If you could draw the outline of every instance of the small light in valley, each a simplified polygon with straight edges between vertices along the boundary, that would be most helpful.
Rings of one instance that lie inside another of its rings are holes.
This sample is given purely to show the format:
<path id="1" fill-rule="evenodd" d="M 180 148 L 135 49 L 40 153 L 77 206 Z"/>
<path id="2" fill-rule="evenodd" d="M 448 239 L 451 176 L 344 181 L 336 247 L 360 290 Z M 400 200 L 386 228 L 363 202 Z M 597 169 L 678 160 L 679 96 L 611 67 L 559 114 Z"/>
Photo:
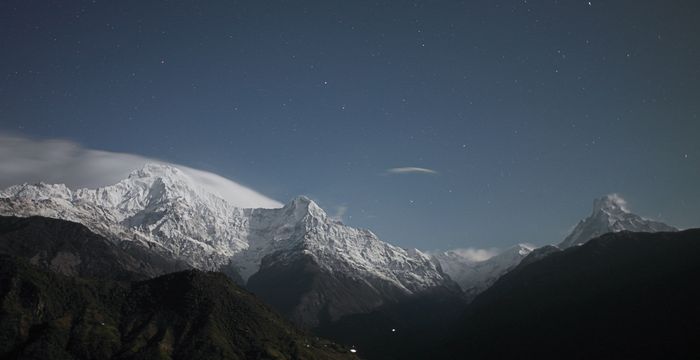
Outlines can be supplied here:
<path id="1" fill-rule="evenodd" d="M 351 354 L 352 353 L 356 353 L 357 352 L 356 349 L 350 349 Z"/>

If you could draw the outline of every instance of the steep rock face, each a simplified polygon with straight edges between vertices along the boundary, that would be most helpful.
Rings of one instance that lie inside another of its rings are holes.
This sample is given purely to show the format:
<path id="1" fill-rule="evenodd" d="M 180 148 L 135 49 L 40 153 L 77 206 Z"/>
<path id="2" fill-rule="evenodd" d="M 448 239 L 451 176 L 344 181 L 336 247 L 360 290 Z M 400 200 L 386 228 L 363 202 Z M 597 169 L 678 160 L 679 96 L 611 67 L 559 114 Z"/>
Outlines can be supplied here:
<path id="1" fill-rule="evenodd" d="M 384 304 L 399 301 L 408 297 L 411 293 L 379 278 L 341 271 L 333 272 L 319 264 L 311 255 L 302 253 L 294 259 L 286 254 L 284 262 L 279 262 L 265 258 L 261 270 L 252 276 L 248 283 L 248 288 L 298 324 L 308 327 L 315 327 L 323 323 L 333 322 L 348 314 L 366 313 Z"/>
<path id="2" fill-rule="evenodd" d="M 369 230 L 352 228 L 332 219 L 310 199 L 300 195 L 283 208 L 255 212 L 249 221 L 249 249 L 233 257 L 233 263 L 241 265 L 241 274 L 245 279 L 259 270 L 261 266 L 265 267 L 294 262 L 301 256 L 311 257 L 317 265 L 326 271 L 336 273 L 349 273 L 361 277 L 375 277 L 391 283 L 401 290 L 408 293 L 418 291 L 441 284 L 446 280 L 428 256 L 416 250 L 409 251 L 381 241 Z"/>
<path id="3" fill-rule="evenodd" d="M 630 212 L 626 206 L 626 202 L 618 194 L 609 194 L 594 201 L 592 214 L 585 219 L 580 221 L 570 234 L 557 247 L 564 249 L 573 246 L 580 245 L 591 239 L 610 232 L 630 231 L 637 232 L 652 232 L 677 231 L 678 229 L 663 223 L 643 218 Z"/>
<path id="4" fill-rule="evenodd" d="M 436 287 L 453 285 L 428 256 L 416 250 L 408 251 L 381 241 L 371 231 L 352 228 L 332 219 L 310 199 L 302 196 L 277 209 L 240 209 L 207 192 L 183 172 L 170 166 L 150 164 L 133 173 L 119 183 L 101 188 L 72 190 L 62 185 L 28 184 L 13 186 L 0 192 L 0 214 L 19 216 L 38 215 L 77 222 L 116 243 L 136 244 L 165 257 L 182 261 L 194 268 L 235 272 L 246 282 L 254 273 L 284 274 L 286 268 L 294 269 L 301 258 L 313 265 L 324 281 L 312 281 L 312 289 L 302 294 L 295 312 L 287 314 L 307 324 L 315 324 L 326 308 L 333 319 L 347 311 L 359 311 L 403 295 L 408 295 Z M 351 283 L 366 290 L 342 295 L 343 302 L 360 304 L 356 307 L 338 304 L 342 287 Z M 369 301 L 361 297 L 369 293 L 378 294 Z M 267 287 L 279 286 L 272 279 Z"/>

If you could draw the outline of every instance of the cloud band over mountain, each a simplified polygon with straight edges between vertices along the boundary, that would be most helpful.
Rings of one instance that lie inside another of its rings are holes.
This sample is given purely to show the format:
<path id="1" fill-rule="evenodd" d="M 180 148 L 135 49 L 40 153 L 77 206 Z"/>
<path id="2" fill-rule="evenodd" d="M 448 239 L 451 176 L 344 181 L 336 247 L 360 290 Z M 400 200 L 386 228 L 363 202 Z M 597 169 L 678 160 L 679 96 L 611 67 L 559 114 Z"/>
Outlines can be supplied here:
<path id="1" fill-rule="evenodd" d="M 119 153 L 85 148 L 78 144 L 67 140 L 39 140 L 16 136 L 0 134 L 0 187 L 4 188 L 15 184 L 43 182 L 50 183 L 62 183 L 73 189 L 85 187 L 92 188 L 113 184 L 124 178 L 131 172 L 147 163 L 169 164 L 181 169 L 197 183 L 209 191 L 222 197 L 238 207 L 253 208 L 273 208 L 282 207 L 281 203 L 233 181 L 212 173 L 133 154 Z"/>

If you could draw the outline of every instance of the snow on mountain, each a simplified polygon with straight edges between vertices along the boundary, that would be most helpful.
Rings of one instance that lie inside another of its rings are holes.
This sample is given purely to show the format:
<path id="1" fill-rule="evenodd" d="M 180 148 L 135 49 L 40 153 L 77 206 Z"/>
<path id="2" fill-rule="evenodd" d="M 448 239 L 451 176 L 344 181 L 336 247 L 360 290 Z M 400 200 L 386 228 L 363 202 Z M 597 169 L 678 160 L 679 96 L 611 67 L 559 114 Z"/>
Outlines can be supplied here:
<path id="1" fill-rule="evenodd" d="M 27 182 L 32 183 L 43 182 L 57 184 L 66 184 L 69 189 L 86 188 L 95 188 L 113 184 L 125 178 L 136 169 L 140 169 L 146 164 L 168 165 L 178 169 L 199 186 L 211 193 L 223 198 L 236 207 L 245 208 L 281 208 L 283 204 L 239 183 L 213 173 L 177 164 L 168 163 L 155 159 L 133 154 L 113 152 L 86 148 L 76 143 L 61 139 L 36 139 L 0 134 L 0 188 Z"/>
<path id="2" fill-rule="evenodd" d="M 475 259 L 473 252 L 450 251 L 433 254 L 434 259 L 439 263 L 443 271 L 459 284 L 467 295 L 476 295 L 489 287 L 500 277 L 517 266 L 527 256 L 532 253 L 528 261 L 533 262 L 557 250 L 584 243 L 589 240 L 607 233 L 623 231 L 644 232 L 677 231 L 677 229 L 663 223 L 643 218 L 630 212 L 624 199 L 616 194 L 609 194 L 594 201 L 592 214 L 577 225 L 569 236 L 556 247 L 551 244 L 539 249 L 522 243 L 486 259 Z"/>
<path id="3" fill-rule="evenodd" d="M 676 228 L 663 223 L 643 218 L 630 212 L 627 208 L 625 200 L 616 194 L 609 194 L 594 201 L 592 214 L 585 219 L 580 221 L 573 230 L 558 246 L 562 249 L 577 245 L 581 245 L 589 240 L 610 232 L 619 232 L 624 230 L 636 232 L 646 232 L 679 231 Z"/>
<path id="4" fill-rule="evenodd" d="M 492 253 L 491 256 L 474 256 L 474 252 L 467 252 L 456 250 L 452 250 L 433 254 L 433 258 L 439 263 L 443 271 L 451 277 L 462 289 L 467 295 L 474 296 L 482 292 L 492 285 L 498 278 L 518 265 L 520 261 L 536 248 L 528 244 L 519 244 L 498 252 Z"/>
<path id="5" fill-rule="evenodd" d="M 0 214 L 20 216 L 39 215 L 82 223 L 92 230 L 115 241 L 137 241 L 160 253 L 186 262 L 196 268 L 214 270 L 226 265 L 236 268 L 244 280 L 259 270 L 262 257 L 276 253 L 275 261 L 284 261 L 285 257 L 300 253 L 312 256 L 319 266 L 330 272 L 352 273 L 354 277 L 385 281 L 408 294 L 444 283 L 446 279 L 428 256 L 416 250 L 408 251 L 381 241 L 371 231 L 352 228 L 332 219 L 312 201 L 305 197 L 298 197 L 282 208 L 264 209 L 241 209 L 209 192 L 186 173 L 174 167 L 160 164 L 148 164 L 114 185 L 93 189 L 72 190 L 63 185 L 37 184 L 14 185 L 0 192 Z"/>
<path id="6" fill-rule="evenodd" d="M 139 170 L 133 172 L 125 179 L 113 185 L 95 189 L 80 189 L 73 191 L 64 185 L 36 184 L 17 185 L 0 192 L 0 210 L 1 214 L 24 216 L 39 215 L 82 223 L 92 230 L 113 240 L 128 240 L 137 241 L 162 254 L 183 260 L 196 268 L 213 269 L 235 254 L 247 248 L 247 244 L 241 237 L 242 215 L 252 210 L 234 208 L 222 199 L 208 193 L 196 185 L 188 175 L 174 167 L 150 164 Z"/>

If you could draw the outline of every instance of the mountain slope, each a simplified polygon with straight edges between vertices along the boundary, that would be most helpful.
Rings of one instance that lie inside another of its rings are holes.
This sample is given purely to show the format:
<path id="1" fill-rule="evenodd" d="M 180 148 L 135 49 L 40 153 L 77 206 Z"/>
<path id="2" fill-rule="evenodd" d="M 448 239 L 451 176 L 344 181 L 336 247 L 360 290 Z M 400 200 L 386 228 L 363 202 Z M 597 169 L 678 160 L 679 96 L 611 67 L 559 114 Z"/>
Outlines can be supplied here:
<path id="1" fill-rule="evenodd" d="M 535 248 L 534 246 L 526 244 L 519 244 L 504 250 L 497 254 L 486 259 L 476 259 L 468 254 L 458 251 L 450 251 L 437 253 L 433 254 L 433 258 L 439 263 L 444 272 L 448 274 L 461 288 L 469 297 L 475 296 L 482 292 L 492 285 L 498 278 L 512 269 Z"/>
<path id="2" fill-rule="evenodd" d="M 0 253 L 29 259 L 31 263 L 44 269 L 62 273 L 63 275 L 120 280 L 143 280 L 167 273 L 187 269 L 186 264 L 165 258 L 138 246 L 133 243 L 123 243 L 124 247 L 112 243 L 100 236 L 93 233 L 83 225 L 63 220 L 39 217 L 20 218 L 0 216 Z"/>
<path id="3" fill-rule="evenodd" d="M 639 232 L 650 232 L 677 231 L 678 229 L 663 223 L 643 218 L 630 212 L 626 206 L 626 202 L 618 194 L 609 194 L 594 201 L 592 214 L 585 219 L 580 221 L 570 234 L 557 246 L 563 249 L 582 244 L 591 239 L 610 232 L 628 231 Z"/>
<path id="4" fill-rule="evenodd" d="M 497 358 L 558 358 L 578 359 L 601 358 L 694 358 L 700 354 L 697 344 L 700 334 L 700 287 L 696 286 L 700 272 L 700 229 L 678 232 L 652 233 L 610 233 L 579 246 L 553 253 L 537 261 L 522 265 L 505 275 L 469 305 L 448 346 L 442 348 L 445 352 L 472 359 Z"/>
<path id="5" fill-rule="evenodd" d="M 272 312 L 255 297 L 236 286 L 222 274 L 201 272 L 194 270 L 176 273 L 129 285 L 108 281 L 84 280 L 55 273 L 43 271 L 21 259 L 0 255 L 0 358 L 104 359 L 353 359 L 348 350 L 303 334 L 293 328 L 283 319 Z"/>

